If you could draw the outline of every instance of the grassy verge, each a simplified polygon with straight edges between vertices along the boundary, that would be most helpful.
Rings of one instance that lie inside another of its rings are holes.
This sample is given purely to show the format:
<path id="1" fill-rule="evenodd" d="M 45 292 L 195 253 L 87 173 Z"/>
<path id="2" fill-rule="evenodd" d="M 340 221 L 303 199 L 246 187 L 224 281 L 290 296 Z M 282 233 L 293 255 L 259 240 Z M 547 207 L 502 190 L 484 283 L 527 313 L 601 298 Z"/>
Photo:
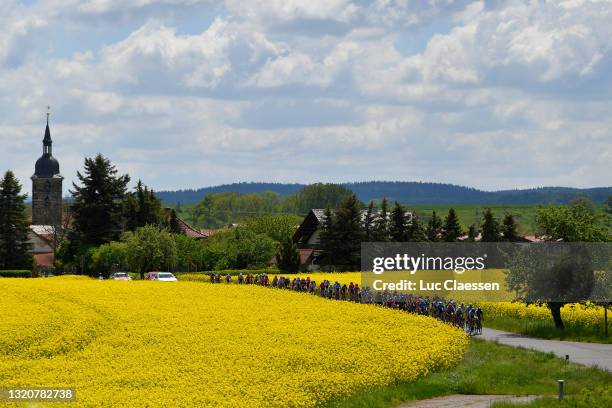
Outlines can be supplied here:
<path id="1" fill-rule="evenodd" d="M 398 383 L 385 387 L 362 391 L 346 398 L 333 401 L 326 406 L 330 408 L 363 407 L 374 408 L 393 407 L 403 402 L 418 400 L 453 394 L 502 394 L 555 396 L 557 391 L 557 379 L 565 379 L 566 385 L 567 404 L 578 400 L 595 387 L 605 387 L 607 392 L 601 393 L 591 391 L 592 397 L 604 401 L 605 395 L 612 392 L 612 373 L 566 362 L 549 354 L 530 350 L 520 349 L 479 340 L 472 340 L 469 349 L 463 361 L 456 367 L 450 370 L 434 373 L 413 383 Z M 538 407 L 560 406 L 556 400 L 551 398 L 536 402 Z M 604 404 L 598 404 L 599 400 L 594 400 L 594 406 L 607 406 Z"/>
<path id="2" fill-rule="evenodd" d="M 599 326 L 594 326 L 587 327 L 579 325 L 566 324 L 565 330 L 560 330 L 555 327 L 553 322 L 545 322 L 537 320 L 523 319 L 518 319 L 514 317 L 503 317 L 498 316 L 487 318 L 484 322 L 484 327 L 518 333 L 537 338 L 571 341 L 604 343 L 612 345 L 612 337 L 606 337 L 604 330 L 603 323 Z M 612 312 L 609 311 L 609 317 L 612 321 Z"/>

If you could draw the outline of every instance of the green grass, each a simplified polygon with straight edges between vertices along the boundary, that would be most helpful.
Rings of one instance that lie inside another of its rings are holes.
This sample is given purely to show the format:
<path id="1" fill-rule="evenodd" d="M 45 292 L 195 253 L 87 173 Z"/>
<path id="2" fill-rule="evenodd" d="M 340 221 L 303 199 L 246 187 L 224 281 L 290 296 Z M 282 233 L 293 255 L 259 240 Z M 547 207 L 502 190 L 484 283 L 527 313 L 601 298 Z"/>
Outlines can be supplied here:
<path id="1" fill-rule="evenodd" d="M 519 405 L 519 407 L 540 408 L 547 408 L 551 407 L 560 408 L 579 408 L 612 407 L 612 384 L 600 385 L 590 387 L 585 387 L 577 394 L 561 401 L 556 398 L 549 397 L 536 400 L 528 404 Z M 517 408 L 517 404 L 505 403 L 494 403 L 491 407 L 498 408 Z"/>
<path id="2" fill-rule="evenodd" d="M 455 394 L 490 394 L 539 395 L 552 397 L 538 403 L 540 407 L 558 406 L 554 397 L 557 392 L 557 380 L 564 379 L 566 386 L 566 394 L 568 401 L 580 399 L 591 387 L 606 387 L 612 391 L 612 373 L 571 363 L 567 363 L 551 354 L 517 348 L 479 340 L 471 340 L 469 349 L 464 359 L 459 365 L 452 369 L 434 373 L 413 383 L 398 383 L 385 387 L 366 390 L 342 399 L 335 400 L 327 404 L 328 408 L 364 407 L 373 408 L 393 407 L 405 402 Z M 594 404 L 590 406 L 606 406 Z"/>
<path id="3" fill-rule="evenodd" d="M 609 330 L 609 336 L 605 337 L 604 323 L 602 318 L 601 326 L 593 327 L 587 327 L 579 325 L 566 324 L 564 330 L 557 329 L 552 321 L 552 317 L 550 322 L 536 321 L 525 319 L 519 319 L 511 317 L 495 317 L 487 318 L 484 324 L 485 327 L 517 333 L 523 334 L 532 337 L 558 340 L 612 344 L 612 329 L 610 326 L 610 320 L 612 320 L 612 310 L 609 310 L 609 320 L 608 324 Z"/>

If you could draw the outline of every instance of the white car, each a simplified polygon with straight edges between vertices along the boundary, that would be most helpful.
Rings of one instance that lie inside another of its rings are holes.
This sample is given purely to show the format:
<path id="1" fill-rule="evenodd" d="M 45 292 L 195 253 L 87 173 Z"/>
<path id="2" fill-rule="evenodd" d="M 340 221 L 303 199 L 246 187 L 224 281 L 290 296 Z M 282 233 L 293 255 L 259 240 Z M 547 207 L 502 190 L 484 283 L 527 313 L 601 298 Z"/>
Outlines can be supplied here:
<path id="1" fill-rule="evenodd" d="M 124 272 L 115 272 L 117 273 L 113 273 L 110 277 L 111 280 L 117 280 L 128 281 L 132 280 L 132 278 L 128 273 Z"/>
<path id="2" fill-rule="evenodd" d="M 168 282 L 174 282 L 178 281 L 176 277 L 171 273 L 167 272 L 159 272 L 158 274 L 157 272 L 155 279 L 153 280 Z"/>

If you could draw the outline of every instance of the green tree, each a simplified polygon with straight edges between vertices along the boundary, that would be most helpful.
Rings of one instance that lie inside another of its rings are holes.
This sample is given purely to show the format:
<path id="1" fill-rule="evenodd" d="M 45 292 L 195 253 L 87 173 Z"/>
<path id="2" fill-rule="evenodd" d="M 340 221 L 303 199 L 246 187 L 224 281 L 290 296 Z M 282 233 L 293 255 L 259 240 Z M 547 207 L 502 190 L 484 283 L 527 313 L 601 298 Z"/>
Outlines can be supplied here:
<path id="1" fill-rule="evenodd" d="M 84 173 L 77 172 L 77 176 L 82 185 L 78 186 L 74 183 L 71 191 L 74 201 L 71 207 L 71 212 L 73 216 L 73 229 L 69 238 L 71 242 L 81 246 L 91 245 L 96 246 L 118 239 L 122 232 L 124 223 L 123 210 L 123 204 L 129 179 L 128 175 L 117 176 L 117 170 L 108 159 L 99 154 L 94 158 L 85 158 Z"/>
<path id="2" fill-rule="evenodd" d="M 389 226 L 389 230 L 390 240 L 393 242 L 405 242 L 409 240 L 409 235 L 405 209 L 395 200 L 394 206 L 392 207 Z"/>
<path id="3" fill-rule="evenodd" d="M 296 244 L 290 237 L 286 237 L 286 238 L 282 240 L 280 246 L 279 251 L 276 256 L 278 269 L 287 273 L 297 273 L 299 270 L 301 261 L 299 251 Z"/>
<path id="4" fill-rule="evenodd" d="M 321 224 L 319 240 L 320 253 L 319 256 L 319 263 L 325 268 L 330 268 L 334 263 L 338 245 L 338 241 L 336 231 L 336 222 L 335 217 L 330 208 L 331 207 L 327 207 L 324 212 L 323 218 Z"/>
<path id="5" fill-rule="evenodd" d="M 370 242 L 373 240 L 374 216 L 375 216 L 374 211 L 374 205 L 373 201 L 370 201 L 367 208 L 366 213 L 364 217 L 363 224 L 363 233 L 365 242 Z"/>
<path id="6" fill-rule="evenodd" d="M 373 240 L 377 242 L 385 242 L 389 241 L 389 223 L 388 202 L 385 196 L 382 201 L 379 213 L 374 222 Z"/>
<path id="7" fill-rule="evenodd" d="M 518 226 L 512 214 L 506 214 L 503 220 L 502 232 L 504 241 L 514 242 L 518 240 L 518 235 L 517 230 Z"/>
<path id="8" fill-rule="evenodd" d="M 150 190 L 139 179 L 134 192 L 126 193 L 124 200 L 124 213 L 126 220 L 126 229 L 132 231 L 140 227 L 147 225 L 160 225 L 162 218 L 162 212 L 161 201 L 157 198 L 152 190 Z"/>
<path id="9" fill-rule="evenodd" d="M 606 220 L 605 221 L 607 225 L 609 231 L 612 233 L 612 195 L 606 199 L 606 200 L 604 204 L 604 212 Z"/>
<path id="10" fill-rule="evenodd" d="M 128 263 L 128 249 L 126 243 L 113 241 L 102 245 L 93 252 L 91 259 L 93 264 L 91 269 L 108 278 L 109 273 L 115 269 L 115 268 L 126 270 Z"/>
<path id="11" fill-rule="evenodd" d="M 174 239 L 171 233 L 156 226 L 148 225 L 137 229 L 135 232 L 129 231 L 123 234 L 121 240 L 126 244 L 128 256 L 128 261 L 132 271 L 139 273 L 142 280 L 146 272 L 162 270 L 173 270 L 177 263 L 178 259 L 177 247 Z"/>
<path id="12" fill-rule="evenodd" d="M 428 239 L 426 229 L 422 223 L 421 223 L 420 219 L 416 213 L 412 214 L 412 218 L 411 222 L 408 226 L 408 241 L 415 242 L 426 242 Z"/>
<path id="13" fill-rule="evenodd" d="M 595 277 L 591 254 L 580 244 L 571 244 L 571 246 L 562 247 L 536 246 L 528 246 L 515 253 L 509 261 L 506 276 L 507 288 L 516 292 L 518 299 L 530 303 L 545 303 L 551 312 L 556 328 L 565 329 L 561 314 L 561 308 L 567 303 L 587 300 L 592 293 Z"/>
<path id="14" fill-rule="evenodd" d="M 569 205 L 572 207 L 581 206 L 587 209 L 588 209 L 588 211 L 591 215 L 595 215 L 596 211 L 596 209 L 595 205 L 592 200 L 588 197 L 581 196 L 583 197 L 577 197 L 570 201 Z"/>
<path id="15" fill-rule="evenodd" d="M 288 238 L 292 238 L 298 226 L 301 222 L 303 218 L 298 216 L 290 215 L 263 215 L 246 219 L 243 225 L 248 229 L 258 234 L 264 234 L 278 242 L 282 242 Z"/>
<path id="16" fill-rule="evenodd" d="M 184 232 L 178 219 L 178 217 L 175 210 L 173 209 L 168 210 L 167 227 L 168 231 L 174 234 L 183 234 Z"/>
<path id="17" fill-rule="evenodd" d="M 568 302 L 585 299 L 591 294 L 595 280 L 595 273 L 592 264 L 593 256 L 584 256 L 584 250 L 580 244 L 574 244 L 562 253 L 552 265 L 548 253 L 538 255 L 537 251 L 546 250 L 548 247 L 530 246 L 527 251 L 519 252 L 510 263 L 506 277 L 509 288 L 515 291 L 520 298 L 529 302 L 546 302 L 557 328 L 564 329 L 560 310 Z M 582 201 L 576 201 L 572 205 L 541 207 L 536 210 L 536 223 L 541 235 L 550 241 L 562 240 L 566 242 L 603 242 L 612 240 L 604 226 L 598 224 L 596 216 L 590 211 L 589 206 Z M 609 255 L 602 256 L 609 260 Z"/>
<path id="18" fill-rule="evenodd" d="M 256 234 L 243 227 L 239 227 L 233 229 L 229 236 L 227 250 L 227 255 L 225 259 L 227 263 L 227 267 L 235 269 L 256 268 L 266 267 L 278 251 L 278 243 L 264 234 Z"/>
<path id="19" fill-rule="evenodd" d="M 468 236 L 467 241 L 470 242 L 475 242 L 477 234 L 476 226 L 473 224 L 471 224 L 468 229 Z"/>
<path id="20" fill-rule="evenodd" d="M 327 183 L 316 183 L 311 185 L 306 186 L 293 197 L 288 199 L 286 204 L 292 203 L 295 211 L 301 214 L 305 214 L 312 209 L 319 208 L 327 208 L 325 207 L 336 208 L 344 199 L 353 194 L 352 191 L 340 185 Z"/>
<path id="21" fill-rule="evenodd" d="M 568 242 L 603 242 L 611 240 L 610 234 L 606 227 L 599 224 L 597 218 L 583 202 L 577 202 L 569 206 L 559 206 L 541 207 L 536 210 L 536 223 L 540 235 L 552 241 L 561 240 Z"/>
<path id="22" fill-rule="evenodd" d="M 200 271 L 202 246 L 199 241 L 192 237 L 190 237 L 184 234 L 173 234 L 173 238 L 177 249 L 177 265 L 180 271 Z"/>
<path id="23" fill-rule="evenodd" d="M 482 231 L 481 242 L 496 242 L 500 240 L 500 233 L 501 229 L 498 221 L 495 217 L 493 213 L 490 208 L 487 208 L 483 215 L 483 222 L 481 226 Z"/>
<path id="24" fill-rule="evenodd" d="M 427 239 L 428 241 L 435 242 L 440 241 L 442 234 L 442 222 L 441 218 L 437 215 L 435 209 L 432 213 L 432 216 L 428 222 L 426 231 Z"/>
<path id="25" fill-rule="evenodd" d="M 0 181 L 0 269 L 32 269 L 32 258 L 30 252 L 30 245 L 28 241 L 29 228 L 24 203 L 26 196 L 21 194 L 21 186 L 15 176 L 11 171 L 7 171 L 4 176 Z"/>
<path id="26" fill-rule="evenodd" d="M 454 209 L 450 207 L 448 214 L 444 220 L 443 231 L 443 240 L 446 242 L 452 242 L 457 241 L 459 237 L 463 236 L 463 232 L 457 215 Z"/>
<path id="27" fill-rule="evenodd" d="M 362 233 L 361 224 L 361 212 L 359 202 L 355 194 L 350 194 L 337 208 L 333 225 L 334 233 L 336 240 L 336 252 L 334 255 L 335 265 L 342 269 L 354 270 L 360 267 Z"/>

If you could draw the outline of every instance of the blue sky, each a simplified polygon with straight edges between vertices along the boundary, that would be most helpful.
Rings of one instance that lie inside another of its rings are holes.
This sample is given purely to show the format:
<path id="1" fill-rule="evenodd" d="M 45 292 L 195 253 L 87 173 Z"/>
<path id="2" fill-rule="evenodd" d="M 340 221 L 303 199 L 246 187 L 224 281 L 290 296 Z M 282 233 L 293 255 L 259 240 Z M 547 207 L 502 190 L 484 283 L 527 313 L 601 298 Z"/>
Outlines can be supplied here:
<path id="1" fill-rule="evenodd" d="M 59 159 L 67 190 L 84 158 L 100 152 L 112 160 L 118 168 L 158 190 L 188 188 L 243 181 L 294 182 L 380 180 L 405 180 L 447 182 L 491 190 L 549 185 L 588 187 L 612 185 L 612 1 L 606 0 L 511 1 L 435 0 L 251 0 L 3 0 L 0 4 L 0 112 L 0 170 L 13 169 L 29 191 L 34 164 L 41 151 L 46 106 L 50 104 L 54 155 Z"/>

